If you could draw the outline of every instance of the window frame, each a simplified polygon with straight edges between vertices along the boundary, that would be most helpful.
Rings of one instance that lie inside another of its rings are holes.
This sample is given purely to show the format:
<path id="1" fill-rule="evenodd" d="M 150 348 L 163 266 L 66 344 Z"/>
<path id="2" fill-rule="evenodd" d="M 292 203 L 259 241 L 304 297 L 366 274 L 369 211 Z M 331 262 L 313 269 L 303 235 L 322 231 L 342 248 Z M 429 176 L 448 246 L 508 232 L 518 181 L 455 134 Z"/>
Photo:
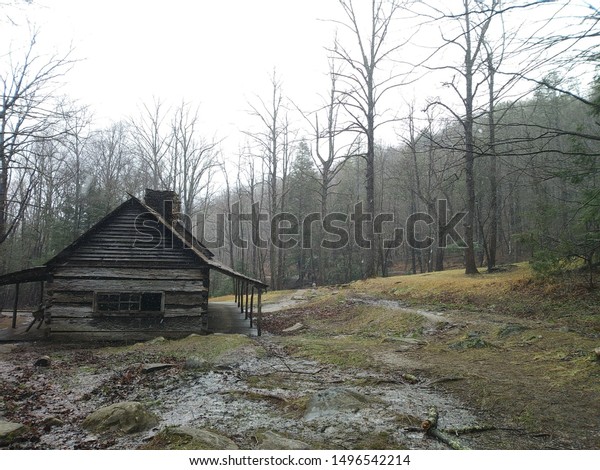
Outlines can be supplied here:
<path id="1" fill-rule="evenodd" d="M 134 292 L 128 291 L 102 291 L 94 291 L 94 301 L 93 310 L 95 315 L 100 316 L 134 316 L 138 315 L 149 316 L 155 315 L 159 316 L 164 314 L 165 310 L 165 291 L 138 291 Z M 161 295 L 160 310 L 141 310 L 143 302 L 142 297 L 147 294 Z M 100 309 L 100 304 L 113 304 L 118 307 L 115 309 Z M 118 300 L 107 300 L 99 299 L 99 296 L 118 296 Z M 132 310 L 131 306 L 137 304 L 138 308 Z M 123 309 L 124 304 L 130 307 Z"/>

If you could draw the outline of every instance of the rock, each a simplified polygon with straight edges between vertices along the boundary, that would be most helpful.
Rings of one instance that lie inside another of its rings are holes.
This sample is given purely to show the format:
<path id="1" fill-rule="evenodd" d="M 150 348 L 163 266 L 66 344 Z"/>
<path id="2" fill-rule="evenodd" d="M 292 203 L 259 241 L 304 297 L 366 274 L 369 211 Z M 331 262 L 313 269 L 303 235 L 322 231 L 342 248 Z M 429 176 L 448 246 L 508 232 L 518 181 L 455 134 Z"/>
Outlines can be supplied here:
<path id="1" fill-rule="evenodd" d="M 271 431 L 267 431 L 263 433 L 259 433 L 256 435 L 258 442 L 258 449 L 265 450 L 308 450 L 312 448 L 306 443 L 298 440 L 287 438 Z"/>
<path id="2" fill-rule="evenodd" d="M 338 415 L 341 412 L 355 412 L 368 406 L 374 401 L 356 392 L 342 388 L 334 387 L 315 393 L 310 399 L 307 406 L 304 418 L 308 420 Z"/>
<path id="3" fill-rule="evenodd" d="M 528 329 L 526 326 L 515 323 L 509 323 L 502 328 L 501 328 L 497 334 L 498 338 L 504 338 L 524 331 Z"/>
<path id="4" fill-rule="evenodd" d="M 600 361 L 600 347 L 594 349 L 594 354 L 597 361 Z"/>
<path id="5" fill-rule="evenodd" d="M 214 367 L 218 369 L 224 369 L 226 370 L 237 367 L 251 359 L 259 356 L 259 351 L 254 344 L 242 344 L 239 346 L 228 350 L 214 359 Z M 243 336 L 244 341 L 248 338 Z"/>
<path id="6" fill-rule="evenodd" d="M 232 440 L 227 437 L 205 429 L 182 426 L 183 427 L 169 428 L 162 433 L 164 438 L 165 436 L 169 442 L 169 436 L 173 436 L 183 438 L 183 442 L 178 442 L 177 447 L 180 448 L 182 447 L 191 449 L 206 450 L 236 450 L 240 448 Z"/>
<path id="7" fill-rule="evenodd" d="M 152 363 L 150 364 L 144 364 L 142 367 L 141 371 L 144 373 L 150 373 L 174 367 L 174 364 L 162 363 Z"/>
<path id="8" fill-rule="evenodd" d="M 0 445 L 5 445 L 10 443 L 16 438 L 26 432 L 27 428 L 22 424 L 5 421 L 0 420 Z"/>
<path id="9" fill-rule="evenodd" d="M 39 367 L 50 367 L 51 363 L 51 360 L 49 356 L 42 356 L 35 361 L 34 366 Z"/>
<path id="10" fill-rule="evenodd" d="M 82 424 L 84 428 L 92 432 L 119 431 L 123 433 L 132 433 L 147 430 L 158 424 L 158 420 L 157 416 L 149 412 L 140 402 L 120 402 L 98 409 L 87 417 Z"/>
<path id="11" fill-rule="evenodd" d="M 151 345 L 155 344 L 159 344 L 165 342 L 166 340 L 164 337 L 160 336 L 155 338 L 154 338 L 146 342 L 145 344 Z"/>
<path id="12" fill-rule="evenodd" d="M 55 417 L 50 417 L 44 420 L 43 422 L 44 430 L 49 430 L 54 427 L 64 426 L 64 422 L 60 419 L 59 418 L 54 416 Z"/>
<path id="13" fill-rule="evenodd" d="M 486 348 L 492 346 L 489 342 L 480 337 L 479 333 L 473 332 L 466 335 L 463 340 L 454 343 L 449 346 L 450 349 L 460 350 L 469 349 L 477 349 Z"/>
<path id="14" fill-rule="evenodd" d="M 296 323 L 296 324 L 290 327 L 283 330 L 281 331 L 286 332 L 294 332 L 303 329 L 305 326 L 301 323 Z"/>
<path id="15" fill-rule="evenodd" d="M 403 375 L 402 373 L 402 378 L 408 382 L 412 384 L 415 384 L 419 382 L 419 379 L 415 376 L 412 374 L 408 373 L 404 373 Z"/>
<path id="16" fill-rule="evenodd" d="M 196 357 L 187 358 L 184 364 L 184 369 L 195 370 L 207 371 L 212 369 L 212 364 L 208 361 L 202 358 Z"/>

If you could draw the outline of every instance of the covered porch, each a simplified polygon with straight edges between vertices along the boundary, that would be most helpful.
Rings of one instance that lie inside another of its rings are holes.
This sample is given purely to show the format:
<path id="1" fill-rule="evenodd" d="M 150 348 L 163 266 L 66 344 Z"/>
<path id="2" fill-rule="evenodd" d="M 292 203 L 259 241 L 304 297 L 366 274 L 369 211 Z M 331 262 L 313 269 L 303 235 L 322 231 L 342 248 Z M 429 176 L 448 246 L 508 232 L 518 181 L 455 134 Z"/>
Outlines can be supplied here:
<path id="1" fill-rule="evenodd" d="M 181 337 L 191 333 L 206 333 L 245 334 L 251 336 L 260 336 L 262 332 L 262 294 L 268 285 L 246 276 L 218 263 L 212 262 L 210 267 L 232 278 L 234 293 L 234 302 L 208 302 L 208 312 L 190 323 L 190 318 L 157 318 L 153 319 L 127 318 L 103 318 L 93 319 L 82 324 L 74 321 L 72 325 L 62 322 L 60 330 L 53 328 L 51 318 L 47 310 L 51 298 L 45 288 L 47 282 L 52 280 L 52 272 L 48 267 L 42 266 L 0 276 L 0 286 L 9 286 L 13 295 L 7 304 L 2 306 L 3 313 L 0 317 L 0 342 L 36 341 L 47 338 L 51 333 L 53 337 L 69 337 L 85 335 L 87 339 L 110 340 L 143 340 L 158 336 L 173 337 Z M 20 286 L 26 283 L 39 283 L 40 300 L 32 309 L 19 309 Z"/>

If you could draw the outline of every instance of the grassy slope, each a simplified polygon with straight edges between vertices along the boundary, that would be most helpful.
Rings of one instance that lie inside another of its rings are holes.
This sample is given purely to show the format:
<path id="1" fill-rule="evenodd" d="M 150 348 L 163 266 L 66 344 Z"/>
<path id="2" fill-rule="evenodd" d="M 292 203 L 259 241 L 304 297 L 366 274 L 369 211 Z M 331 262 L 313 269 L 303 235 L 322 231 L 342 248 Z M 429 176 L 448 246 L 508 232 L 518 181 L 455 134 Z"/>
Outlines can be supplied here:
<path id="1" fill-rule="evenodd" d="M 266 329 L 277 332 L 299 321 L 306 327 L 293 334 L 284 333 L 281 340 L 290 353 L 348 367 L 375 368 L 401 377 L 407 373 L 416 376 L 423 383 L 443 379 L 437 385 L 483 411 L 488 421 L 533 433 L 549 434 L 547 446 L 567 446 L 600 447 L 598 397 L 600 393 L 600 366 L 592 351 L 600 345 L 600 302 L 598 291 L 589 291 L 576 279 L 565 279 L 551 283 L 535 281 L 527 265 L 521 264 L 499 273 L 468 276 L 458 271 L 386 278 L 355 282 L 337 289 L 321 288 L 304 306 L 266 316 Z M 512 440 L 507 446 L 515 447 Z"/>

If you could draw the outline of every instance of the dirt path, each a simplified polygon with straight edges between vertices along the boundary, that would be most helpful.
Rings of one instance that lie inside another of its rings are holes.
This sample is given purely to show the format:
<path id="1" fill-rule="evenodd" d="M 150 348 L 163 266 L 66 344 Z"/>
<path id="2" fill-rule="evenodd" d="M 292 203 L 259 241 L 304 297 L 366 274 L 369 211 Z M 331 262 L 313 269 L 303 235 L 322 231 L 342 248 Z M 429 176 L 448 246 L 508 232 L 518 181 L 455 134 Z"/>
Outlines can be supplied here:
<path id="1" fill-rule="evenodd" d="M 549 330 L 537 330 L 535 321 L 506 329 L 505 319 L 461 312 L 409 308 L 398 303 L 356 295 L 326 305 L 306 303 L 318 299 L 312 289 L 291 293 L 265 304 L 265 326 L 277 329 L 300 321 L 304 326 L 293 333 L 252 338 L 240 335 L 192 336 L 181 340 L 148 342 L 117 347 L 99 344 L 68 344 L 44 343 L 0 345 L 0 419 L 26 424 L 28 432 L 7 446 L 11 448 L 60 449 L 128 449 L 149 446 L 170 426 L 187 426 L 212 430 L 232 439 L 242 449 L 257 448 L 260 434 L 266 429 L 305 443 L 312 448 L 369 449 L 443 449 L 447 446 L 414 430 L 433 404 L 440 410 L 440 428 L 481 430 L 460 435 L 461 443 L 472 448 L 596 448 L 598 443 L 597 421 L 579 423 L 576 431 L 567 424 L 572 416 L 591 416 L 589 405 L 594 390 L 579 386 L 575 376 L 563 383 L 543 383 L 546 366 L 560 375 L 555 359 L 543 356 L 542 342 L 559 339 Z M 139 401 L 160 417 L 159 425 L 148 431 L 130 435 L 90 433 L 81 427 L 84 418 L 99 407 L 122 401 Z M 346 394 L 346 401 L 314 407 L 315 396 Z M 168 363 L 171 367 L 145 374 L 144 364 Z M 50 368 L 33 365 L 42 356 L 50 357 Z M 579 358 L 567 356 L 562 365 Z M 507 331 L 506 339 L 498 336 L 498 331 Z M 348 395 L 357 398 L 347 407 Z"/>
<path id="2" fill-rule="evenodd" d="M 398 301 L 375 298 L 367 292 L 352 291 L 341 294 L 331 289 L 310 305 L 304 305 L 277 313 L 267 321 L 273 330 L 283 335 L 279 340 L 294 354 L 347 365 L 352 364 L 401 376 L 407 373 L 415 378 L 417 384 L 431 390 L 451 395 L 478 416 L 487 426 L 495 429 L 475 434 L 473 446 L 480 448 L 600 448 L 600 408 L 593 406 L 600 391 L 600 366 L 592 354 L 598 343 L 593 334 L 543 321 L 499 314 L 493 310 L 436 310 L 409 306 Z M 288 333 L 284 330 L 299 321 L 304 328 Z M 583 420 L 573 419 L 576 416 L 588 416 Z"/>

